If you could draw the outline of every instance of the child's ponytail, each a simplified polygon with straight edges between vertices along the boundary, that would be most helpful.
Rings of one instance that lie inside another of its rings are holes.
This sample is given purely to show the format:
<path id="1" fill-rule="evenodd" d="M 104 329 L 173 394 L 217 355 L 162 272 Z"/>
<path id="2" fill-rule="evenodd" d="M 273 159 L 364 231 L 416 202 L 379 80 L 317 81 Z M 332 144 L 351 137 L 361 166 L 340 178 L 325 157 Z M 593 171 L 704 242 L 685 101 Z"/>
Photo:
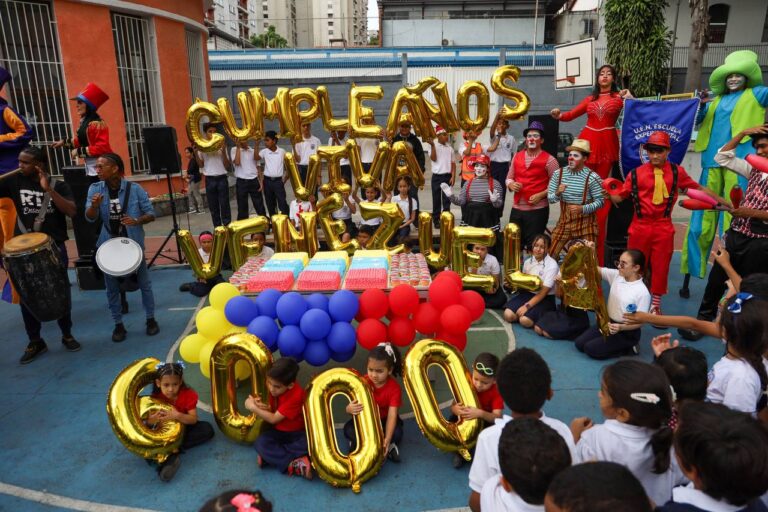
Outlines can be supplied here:
<path id="1" fill-rule="evenodd" d="M 665 424 L 654 433 L 651 438 L 650 443 L 654 456 L 653 472 L 657 474 L 662 474 L 670 468 L 671 457 L 670 453 L 673 442 L 673 432 L 671 428 Z"/>

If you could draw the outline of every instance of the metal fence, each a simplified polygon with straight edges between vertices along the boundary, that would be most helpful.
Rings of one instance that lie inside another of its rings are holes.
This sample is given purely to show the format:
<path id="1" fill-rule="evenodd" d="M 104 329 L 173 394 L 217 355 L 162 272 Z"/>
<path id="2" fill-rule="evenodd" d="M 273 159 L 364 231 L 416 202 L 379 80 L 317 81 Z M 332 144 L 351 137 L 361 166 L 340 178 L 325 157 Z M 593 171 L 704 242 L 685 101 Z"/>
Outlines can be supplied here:
<path id="1" fill-rule="evenodd" d="M 201 33 L 196 31 L 186 30 L 186 44 L 191 90 L 193 100 L 197 98 L 207 101 L 207 91 L 205 79 L 207 72 L 204 66 L 202 47 Z"/>
<path id="2" fill-rule="evenodd" d="M 52 174 L 59 174 L 62 167 L 71 165 L 71 159 L 67 151 L 50 149 L 51 142 L 71 136 L 72 126 L 68 106 L 57 33 L 49 2 L 40 1 L 0 0 L 0 62 L 14 77 L 6 88 L 9 102 L 28 122 L 36 130 L 33 144 L 46 148 Z"/>
<path id="3" fill-rule="evenodd" d="M 749 45 L 740 45 L 710 44 L 704 55 L 702 66 L 704 68 L 715 68 L 723 63 L 727 55 L 735 51 L 742 50 L 750 50 L 754 52 L 758 55 L 758 62 L 762 68 L 768 66 L 768 43 L 760 43 Z M 674 69 L 683 69 L 688 67 L 689 46 L 676 46 L 674 50 L 672 61 Z M 596 64 L 599 66 L 606 63 L 607 47 L 596 47 L 595 52 Z"/>
<path id="4" fill-rule="evenodd" d="M 112 23 L 123 107 L 125 112 L 127 141 L 133 174 L 149 172 L 149 165 L 144 152 L 144 141 L 141 128 L 163 123 L 162 94 L 159 82 L 159 72 L 155 53 L 156 45 L 151 21 L 138 17 L 112 13 Z"/>

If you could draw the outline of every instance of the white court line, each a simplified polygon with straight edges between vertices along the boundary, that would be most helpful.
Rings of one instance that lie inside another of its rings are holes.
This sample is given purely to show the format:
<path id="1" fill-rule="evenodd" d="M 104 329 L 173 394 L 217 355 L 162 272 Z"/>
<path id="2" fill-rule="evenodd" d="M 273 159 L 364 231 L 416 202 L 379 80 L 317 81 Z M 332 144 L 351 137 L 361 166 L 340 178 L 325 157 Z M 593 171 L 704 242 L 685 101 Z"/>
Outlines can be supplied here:
<path id="1" fill-rule="evenodd" d="M 196 310 L 199 308 L 197 307 L 175 307 L 173 308 L 168 308 L 168 311 L 191 311 Z"/>
<path id="2" fill-rule="evenodd" d="M 508 353 L 514 351 L 516 347 L 516 338 L 512 329 L 511 324 L 505 321 L 496 311 L 492 309 L 486 310 L 493 315 L 501 324 L 503 328 L 507 333 L 509 339 L 508 346 Z"/>
<path id="3" fill-rule="evenodd" d="M 63 496 L 42 491 L 38 491 L 0 482 L 0 493 L 31 501 L 40 503 L 51 506 L 86 512 L 156 512 L 150 509 L 128 507 L 112 505 L 70 498 Z"/>
<path id="4" fill-rule="evenodd" d="M 505 330 L 505 328 L 503 327 L 474 327 L 476 328 L 471 328 L 468 330 L 469 332 L 490 331 L 498 331 Z"/>

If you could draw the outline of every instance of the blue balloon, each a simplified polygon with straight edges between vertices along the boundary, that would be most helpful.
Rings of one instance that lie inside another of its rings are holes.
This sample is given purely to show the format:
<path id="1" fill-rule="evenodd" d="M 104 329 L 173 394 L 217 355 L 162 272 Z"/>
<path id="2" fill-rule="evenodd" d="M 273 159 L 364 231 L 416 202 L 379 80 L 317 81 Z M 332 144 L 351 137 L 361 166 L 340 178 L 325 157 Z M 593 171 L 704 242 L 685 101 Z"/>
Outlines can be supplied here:
<path id="1" fill-rule="evenodd" d="M 265 315 L 258 316 L 249 323 L 247 328 L 247 332 L 260 338 L 265 345 L 273 352 L 277 347 L 278 337 L 280 331 L 274 319 Z"/>
<path id="2" fill-rule="evenodd" d="M 323 366 L 330 360 L 331 352 L 325 340 L 320 340 L 318 341 L 310 341 L 307 345 L 304 351 L 303 356 L 307 363 L 313 366 Z"/>
<path id="3" fill-rule="evenodd" d="M 265 315 L 273 318 L 277 318 L 276 305 L 282 294 L 281 292 L 275 289 L 265 289 L 256 297 L 255 301 L 259 309 L 261 315 Z"/>
<path id="4" fill-rule="evenodd" d="M 257 305 L 250 298 L 242 296 L 235 296 L 228 300 L 224 309 L 225 316 L 228 321 L 234 325 L 239 326 L 246 326 L 255 318 L 259 315 L 259 310 Z"/>
<path id="5" fill-rule="evenodd" d="M 305 338 L 298 327 L 294 325 L 287 325 L 281 329 L 278 338 L 277 345 L 281 355 L 286 357 L 291 356 L 299 358 L 303 356 L 307 342 Z"/>
<path id="6" fill-rule="evenodd" d="M 332 295 L 329 301 L 329 314 L 334 322 L 351 322 L 357 313 L 359 308 L 359 304 L 358 297 L 352 292 L 348 290 L 339 290 Z"/>
<path id="7" fill-rule="evenodd" d="M 278 299 L 276 307 L 277 317 L 283 326 L 292 325 L 299 325 L 301 318 L 307 310 L 308 306 L 302 295 L 296 292 L 288 292 Z"/>
<path id="8" fill-rule="evenodd" d="M 355 347 L 351 351 L 347 352 L 331 352 L 331 357 L 334 361 L 341 362 L 345 362 L 351 360 L 355 353 Z"/>
<path id="9" fill-rule="evenodd" d="M 346 353 L 352 351 L 354 352 L 356 345 L 356 331 L 349 322 L 337 322 L 332 325 L 329 333 L 327 337 L 327 343 L 332 352 L 339 353 Z"/>
<path id="10" fill-rule="evenodd" d="M 329 299 L 324 294 L 318 293 L 314 293 L 304 298 L 309 305 L 309 309 L 319 309 L 328 312 L 328 307 Z"/>
<path id="11" fill-rule="evenodd" d="M 329 315 L 324 311 L 317 309 L 309 309 L 302 317 L 299 324 L 301 331 L 308 340 L 317 340 L 324 339 L 328 334 L 330 332 L 332 323 Z"/>

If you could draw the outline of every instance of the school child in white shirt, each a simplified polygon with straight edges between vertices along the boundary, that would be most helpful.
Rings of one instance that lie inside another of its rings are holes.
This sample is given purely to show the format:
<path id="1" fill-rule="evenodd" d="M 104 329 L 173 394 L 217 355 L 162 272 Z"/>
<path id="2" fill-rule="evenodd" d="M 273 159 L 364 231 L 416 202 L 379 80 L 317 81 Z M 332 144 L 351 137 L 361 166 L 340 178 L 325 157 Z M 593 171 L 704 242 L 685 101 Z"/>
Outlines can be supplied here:
<path id="1" fill-rule="evenodd" d="M 498 260 L 494 255 L 490 254 L 488 246 L 480 244 L 474 244 L 471 251 L 478 255 L 480 262 L 480 266 L 476 269 L 470 269 L 470 271 L 482 275 L 491 275 L 494 279 L 494 286 L 490 292 L 481 291 L 479 292 L 482 296 L 485 302 L 486 309 L 500 309 L 507 303 L 507 297 L 502 286 L 502 275 L 501 266 Z"/>
<path id="2" fill-rule="evenodd" d="M 291 201 L 289 208 L 289 219 L 298 230 L 300 226 L 299 214 L 307 212 L 316 211 L 316 199 L 314 195 L 310 195 L 307 201 L 301 201 L 295 198 Z"/>
<path id="3" fill-rule="evenodd" d="M 687 482 L 673 458 L 672 441 L 673 431 L 667 426 L 672 413 L 673 400 L 669 381 L 661 368 L 651 364 L 635 360 L 621 360 L 604 368 L 599 396 L 601 411 L 606 420 L 603 424 L 593 425 L 589 418 L 575 418 L 571 426 L 577 444 L 575 462 L 587 462 L 596 460 L 618 462 L 626 465 L 639 480 L 654 503 L 664 503 L 670 499 L 673 487 Z"/>
<path id="4" fill-rule="evenodd" d="M 265 149 L 259 149 L 260 141 L 256 142 L 256 159 L 261 165 L 258 177 L 261 187 L 264 192 L 266 207 L 270 217 L 278 212 L 286 215 L 290 211 L 286 200 L 285 183 L 288 178 L 284 171 L 284 163 L 285 151 L 277 146 L 278 138 L 276 131 L 267 131 L 264 137 Z"/>
<path id="5" fill-rule="evenodd" d="M 534 350 L 527 348 L 519 348 L 508 354 L 501 361 L 497 374 L 497 386 L 505 404 L 511 411 L 511 416 L 506 414 L 501 418 L 497 419 L 493 425 L 484 429 L 479 435 L 469 475 L 469 484 L 470 490 L 469 505 L 473 512 L 480 510 L 480 494 L 485 483 L 490 479 L 501 476 L 499 457 L 499 440 L 504 426 L 511 421 L 526 418 L 538 419 L 552 428 L 562 437 L 568 447 L 573 460 L 575 452 L 574 440 L 571 431 L 563 422 L 546 416 L 541 409 L 553 395 L 550 370 L 543 358 Z"/>
<path id="6" fill-rule="evenodd" d="M 640 482 L 624 465 L 611 462 L 598 461 L 573 465 L 559 473 L 550 484 L 545 497 L 545 507 L 548 512 L 651 512 L 654 508 Z"/>
<path id="7" fill-rule="evenodd" d="M 498 447 L 500 466 L 502 475 L 488 480 L 483 486 L 480 499 L 481 510 L 499 512 L 545 512 L 544 501 L 546 492 L 552 480 L 557 474 L 571 465 L 571 457 L 569 449 L 562 437 L 553 429 L 537 419 L 531 418 L 523 418 L 506 424 L 503 428 Z"/>
<path id="8" fill-rule="evenodd" d="M 410 196 L 409 192 L 412 182 L 409 177 L 400 177 L 396 184 L 399 194 L 390 198 L 390 201 L 398 204 L 403 212 L 405 218 L 398 230 L 392 242 L 393 246 L 402 243 L 410 236 L 411 226 L 416 221 L 416 212 L 418 209 L 418 200 Z"/>
<path id="9" fill-rule="evenodd" d="M 352 199 L 358 207 L 361 202 L 384 203 L 384 198 L 380 189 L 380 188 L 377 184 L 371 187 L 367 187 L 363 189 L 364 199 L 361 199 L 357 192 L 358 192 L 358 188 L 356 184 L 352 192 Z M 378 227 L 382 221 L 382 217 L 374 217 L 370 219 L 361 219 L 360 226 L 366 225 L 374 227 Z"/>
<path id="10" fill-rule="evenodd" d="M 722 405 L 698 402 L 690 402 L 681 407 L 680 424 L 674 439 L 675 452 L 681 469 L 691 482 L 688 486 L 673 489 L 671 501 L 656 509 L 660 512 L 692 512 L 725 511 L 765 512 L 768 508 L 760 502 L 760 496 L 768 491 L 768 431 L 756 420 L 746 414 L 734 411 Z"/>
<path id="11" fill-rule="evenodd" d="M 524 261 L 522 273 L 539 276 L 542 281 L 542 287 L 535 293 L 524 290 L 520 290 L 514 294 L 504 306 L 504 319 L 510 323 L 519 322 L 524 328 L 532 328 L 536 322 L 543 314 L 556 309 L 555 296 L 555 280 L 559 272 L 558 263 L 548 254 L 551 241 L 549 236 L 545 234 L 538 234 L 533 239 L 531 256 Z"/>
<path id="12" fill-rule="evenodd" d="M 645 266 L 645 256 L 640 250 L 630 249 L 622 253 L 614 269 L 600 267 L 601 277 L 611 285 L 607 305 L 607 311 L 610 319 L 609 328 L 610 334 L 606 339 L 597 327 L 593 325 L 575 339 L 575 345 L 578 350 L 595 359 L 605 359 L 635 353 L 639 353 L 637 349 L 641 335 L 641 325 L 625 323 L 623 316 L 625 312 L 637 311 L 648 312 L 651 304 L 651 295 L 643 281 L 643 274 Z"/>

